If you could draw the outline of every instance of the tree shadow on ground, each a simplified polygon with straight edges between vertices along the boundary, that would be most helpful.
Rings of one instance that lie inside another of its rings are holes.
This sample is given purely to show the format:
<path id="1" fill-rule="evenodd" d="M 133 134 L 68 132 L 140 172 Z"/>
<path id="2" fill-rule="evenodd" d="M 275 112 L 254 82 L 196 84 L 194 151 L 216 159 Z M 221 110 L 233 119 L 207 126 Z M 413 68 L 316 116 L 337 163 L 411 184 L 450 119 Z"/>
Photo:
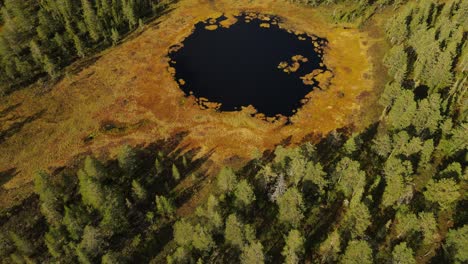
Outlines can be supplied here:
<path id="1" fill-rule="evenodd" d="M 12 168 L 4 171 L 0 171 L 0 186 L 2 186 L 14 177 L 19 173 L 16 168 Z"/>
<path id="2" fill-rule="evenodd" d="M 43 116 L 46 112 L 46 110 L 44 109 L 32 115 L 27 117 L 20 121 L 14 123 L 7 128 L 1 131 L 0 132 L 0 144 L 7 140 L 7 139 L 20 131 L 25 125 L 30 123 L 38 119 Z"/>

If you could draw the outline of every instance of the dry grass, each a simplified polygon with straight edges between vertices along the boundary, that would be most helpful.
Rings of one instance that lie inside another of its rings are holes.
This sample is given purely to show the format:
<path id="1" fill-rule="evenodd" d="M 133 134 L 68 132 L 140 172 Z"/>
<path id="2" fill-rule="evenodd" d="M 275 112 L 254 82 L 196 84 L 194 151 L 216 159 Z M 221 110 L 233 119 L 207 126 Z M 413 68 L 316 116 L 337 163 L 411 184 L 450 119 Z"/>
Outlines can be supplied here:
<path id="1" fill-rule="evenodd" d="M 275 0 L 245 1 L 212 1 L 181 0 L 173 12 L 167 15 L 157 24 L 148 25 L 142 33 L 130 39 L 123 44 L 108 50 L 92 65 L 83 70 L 60 81 L 48 92 L 42 93 L 43 88 L 24 89 L 2 99 L 0 112 L 9 106 L 22 104 L 0 117 L 2 131 L 29 116 L 44 111 L 42 115 L 21 127 L 0 144 L 0 172 L 15 169 L 17 174 L 0 188 L 0 208 L 5 208 L 17 203 L 32 193 L 32 176 L 36 170 L 62 166 L 81 153 L 92 152 L 98 155 L 114 152 L 120 144 L 145 145 L 178 132 L 189 132 L 181 144 L 184 148 L 201 147 L 200 156 L 213 150 L 212 161 L 216 164 L 224 164 L 232 156 L 248 160 L 254 151 L 270 149 L 287 137 L 292 136 L 292 143 L 297 143 L 312 135 L 318 137 L 340 127 L 352 125 L 358 129 L 368 125 L 372 118 L 366 118 L 379 110 L 375 107 L 376 93 L 373 69 L 380 69 L 381 52 L 369 52 L 372 43 L 382 43 L 380 36 L 370 36 L 366 30 L 360 30 L 350 24 L 348 28 L 328 22 L 327 18 L 332 10 L 307 8 Z M 329 47 L 325 50 L 324 61 L 334 74 L 330 87 L 323 91 L 315 91 L 308 95 L 309 101 L 292 119 L 293 124 L 285 126 L 285 118 L 272 123 L 251 116 L 255 111 L 251 106 L 239 112 L 218 112 L 212 109 L 204 110 L 199 107 L 194 98 L 184 96 L 168 70 L 167 52 L 170 46 L 180 42 L 192 32 L 195 22 L 224 14 L 231 18 L 225 24 L 234 23 L 233 15 L 245 10 L 276 15 L 285 18 L 282 27 L 293 31 L 310 33 L 328 39 Z M 118 124 L 123 128 L 115 132 L 105 132 L 101 127 L 106 121 Z"/>

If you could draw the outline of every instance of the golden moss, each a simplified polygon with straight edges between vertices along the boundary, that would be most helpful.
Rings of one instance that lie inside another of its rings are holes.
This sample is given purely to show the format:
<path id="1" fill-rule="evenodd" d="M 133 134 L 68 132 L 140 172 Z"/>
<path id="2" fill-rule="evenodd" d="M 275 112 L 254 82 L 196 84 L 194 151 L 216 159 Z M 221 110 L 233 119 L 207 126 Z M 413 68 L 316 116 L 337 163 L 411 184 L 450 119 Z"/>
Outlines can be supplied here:
<path id="1" fill-rule="evenodd" d="M 208 25 L 204 27 L 206 28 L 204 29 L 212 31 L 218 29 L 218 25 Z"/>

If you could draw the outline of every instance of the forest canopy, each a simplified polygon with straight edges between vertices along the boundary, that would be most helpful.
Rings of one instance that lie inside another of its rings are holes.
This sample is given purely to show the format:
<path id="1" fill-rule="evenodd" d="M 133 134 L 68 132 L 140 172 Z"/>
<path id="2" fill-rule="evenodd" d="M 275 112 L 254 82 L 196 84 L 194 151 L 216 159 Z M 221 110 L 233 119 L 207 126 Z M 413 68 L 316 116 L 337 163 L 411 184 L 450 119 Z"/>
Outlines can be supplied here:
<path id="1" fill-rule="evenodd" d="M 81 156 L 69 166 L 51 171 L 39 171 L 34 178 L 35 195 L 25 207 L 0 218 L 0 263 L 291 263 L 468 263 L 467 170 L 468 125 L 467 120 L 468 0 L 384 1 L 326 1 L 294 1 L 313 6 L 330 5 L 337 9 L 332 18 L 337 23 L 358 21 L 361 26 L 372 16 L 384 9 L 393 12 L 384 27 L 388 49 L 382 62 L 387 67 L 389 76 L 379 100 L 383 111 L 376 122 L 361 132 L 344 128 L 325 135 L 317 144 L 306 142 L 296 146 L 281 144 L 236 167 L 223 166 L 211 174 L 204 165 L 209 164 L 209 156 L 198 157 L 196 149 L 184 151 L 166 142 L 147 147 L 123 146 L 115 157 Z M 62 68 L 74 60 L 116 43 L 126 34 L 160 12 L 158 3 L 151 1 L 109 0 L 53 1 L 23 1 L 5 0 L 2 10 L 4 28 L 0 35 L 0 81 L 9 86 L 1 89 L 8 91 L 44 74 L 54 78 Z M 193 196 L 199 203 L 193 209 L 183 205 Z"/>

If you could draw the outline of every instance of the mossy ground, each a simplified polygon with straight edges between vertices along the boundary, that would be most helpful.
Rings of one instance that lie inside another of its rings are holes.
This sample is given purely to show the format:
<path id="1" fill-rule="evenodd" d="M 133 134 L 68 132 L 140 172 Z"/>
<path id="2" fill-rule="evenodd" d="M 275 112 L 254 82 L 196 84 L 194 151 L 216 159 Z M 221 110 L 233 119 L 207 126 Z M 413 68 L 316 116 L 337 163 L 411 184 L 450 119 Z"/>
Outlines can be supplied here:
<path id="1" fill-rule="evenodd" d="M 121 144 L 144 145 L 180 132 L 189 132 L 180 145 L 181 149 L 201 148 L 200 155 L 212 152 L 211 159 L 216 166 L 211 166 L 211 170 L 216 171 L 218 166 L 225 164 L 235 166 L 252 157 L 253 153 L 270 149 L 289 137 L 292 144 L 308 140 L 317 140 L 334 129 L 348 126 L 357 129 L 367 126 L 381 113 L 375 102 L 384 83 L 385 70 L 380 63 L 386 46 L 380 26 L 383 20 L 375 18 L 364 27 L 351 24 L 337 24 L 330 19 L 334 7 L 311 8 L 274 0 L 244 1 L 222 0 L 218 1 L 182 0 L 174 6 L 173 11 L 133 34 L 122 44 L 107 50 L 95 58 L 95 62 L 77 73 L 72 73 L 77 64 L 67 70 L 71 73 L 47 89 L 40 85 L 18 91 L 2 99 L 0 103 L 0 130 L 9 132 L 0 143 L 0 172 L 13 172 L 14 176 L 2 185 L 0 191 L 0 208 L 4 209 L 16 204 L 33 193 L 32 181 L 34 172 L 40 169 L 50 169 L 65 165 L 77 155 L 93 152 L 97 155 L 113 154 Z M 169 71 L 167 52 L 172 45 L 179 43 L 190 34 L 195 23 L 224 14 L 231 19 L 224 22 L 227 26 L 236 20 L 231 17 L 244 11 L 276 15 L 284 19 L 280 26 L 288 30 L 313 34 L 327 39 L 329 43 L 324 55 L 324 62 L 334 75 L 329 88 L 322 91 L 317 90 L 307 95 L 308 101 L 291 119 L 292 124 L 286 125 L 287 120 L 284 116 L 272 123 L 251 115 L 256 111 L 250 106 L 238 112 L 219 112 L 214 109 L 201 109 L 195 98 L 186 97 Z M 202 191 L 193 199 L 201 199 L 208 191 Z"/>

